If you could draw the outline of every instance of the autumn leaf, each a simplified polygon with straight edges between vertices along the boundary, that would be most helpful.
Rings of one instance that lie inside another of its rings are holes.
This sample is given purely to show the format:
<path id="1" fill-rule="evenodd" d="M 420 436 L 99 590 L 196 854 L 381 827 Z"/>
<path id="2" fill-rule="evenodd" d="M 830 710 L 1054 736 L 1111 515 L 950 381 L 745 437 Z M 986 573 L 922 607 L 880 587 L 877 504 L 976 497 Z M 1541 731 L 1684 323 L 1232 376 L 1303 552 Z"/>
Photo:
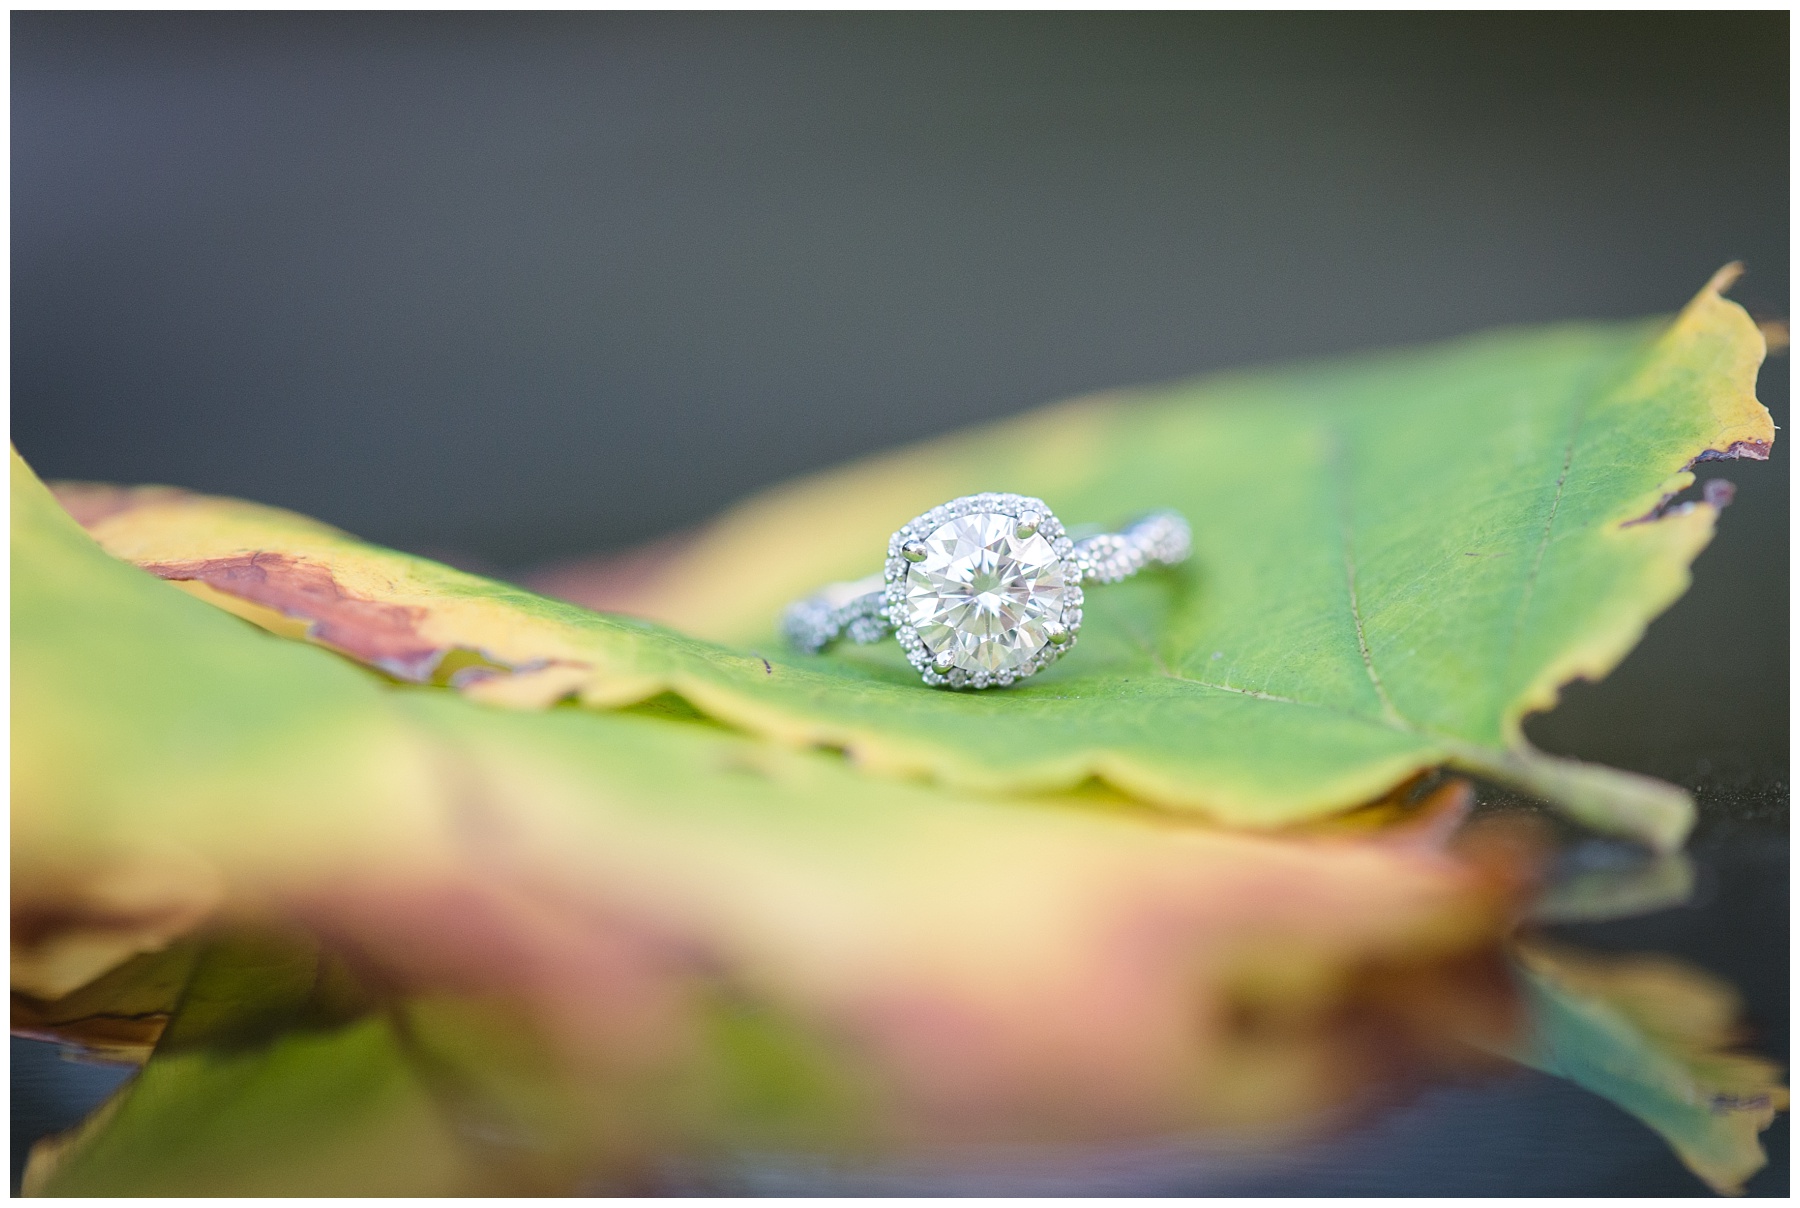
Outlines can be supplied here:
<path id="1" fill-rule="evenodd" d="M 62 497 L 108 550 L 278 632 L 307 636 L 406 680 L 446 682 L 484 702 L 536 708 L 570 696 L 600 708 L 671 694 L 735 728 L 788 745 L 841 748 L 863 770 L 986 792 L 1058 792 L 1097 779 L 1136 799 L 1247 827 L 1277 827 L 1363 802 L 1423 769 L 1445 764 L 1526 789 L 1590 825 L 1673 850 L 1692 826 L 1692 801 L 1673 785 L 1535 752 L 1519 731 L 1525 714 L 1551 707 L 1568 679 L 1603 676 L 1687 585 L 1689 563 L 1710 538 L 1723 495 L 1669 506 L 1707 459 L 1767 456 L 1774 429 L 1752 392 L 1764 340 L 1743 310 L 1720 297 L 1724 271 L 1672 322 L 1572 325 L 1479 336 L 1421 349 L 1116 394 L 1055 407 L 780 488 L 727 515 L 615 603 L 682 632 L 593 613 L 361 542 L 316 522 L 256 505 L 170 492 L 67 485 Z M 960 494 L 999 489 L 1040 495 L 1069 523 L 1114 523 L 1151 508 L 1178 507 L 1195 521 L 1195 555 L 1182 567 L 1091 592 L 1078 651 L 1041 675 L 1005 691 L 959 693 L 924 689 L 893 643 L 811 657 L 784 652 L 772 634 L 781 605 L 827 581 L 875 570 L 890 532 L 915 514 Z"/>
<path id="2" fill-rule="evenodd" d="M 1463 791 L 1447 787 L 1409 827 L 1282 836 L 1230 832 L 1149 812 L 1115 797 L 1004 800 L 861 774 L 831 754 L 786 750 L 703 722 L 624 712 L 492 710 L 441 688 L 398 685 L 314 645 L 273 637 L 103 553 L 16 459 L 12 485 L 14 987 L 36 1035 L 91 1037 L 136 1016 L 145 1028 L 121 1043 L 156 1045 L 143 1071 L 83 1127 L 33 1158 L 31 1190 L 64 1194 L 463 1194 L 632 1189 L 665 1157 L 759 1146 L 853 1151 L 1221 1129 L 1272 1143 L 1318 1127 L 1396 1081 L 1469 1060 L 1471 1034 L 1501 1043 L 1514 1019 L 1500 948 L 1524 874 L 1517 859 L 1482 863 L 1446 852 L 1431 820 Z"/>

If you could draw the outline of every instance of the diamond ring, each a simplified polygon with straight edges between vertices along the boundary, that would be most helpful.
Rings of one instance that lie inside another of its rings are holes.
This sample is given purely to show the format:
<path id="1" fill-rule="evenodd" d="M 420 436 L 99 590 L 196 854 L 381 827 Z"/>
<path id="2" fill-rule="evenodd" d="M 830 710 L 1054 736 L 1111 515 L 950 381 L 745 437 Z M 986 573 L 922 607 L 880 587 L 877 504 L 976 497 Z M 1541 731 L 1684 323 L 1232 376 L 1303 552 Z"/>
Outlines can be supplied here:
<path id="1" fill-rule="evenodd" d="M 1083 583 L 1114 583 L 1150 565 L 1174 565 L 1188 557 L 1192 538 L 1187 520 L 1174 511 L 1153 512 L 1118 532 L 1079 536 L 1069 533 L 1041 500 L 1019 495 L 992 493 L 960 497 L 916 517 L 890 538 L 884 571 L 860 580 L 834 584 L 788 607 L 782 618 L 782 633 L 800 650 L 816 654 L 841 638 L 869 644 L 893 634 L 927 685 L 960 688 L 1006 687 L 1050 664 L 1073 647 L 1082 622 Z"/>

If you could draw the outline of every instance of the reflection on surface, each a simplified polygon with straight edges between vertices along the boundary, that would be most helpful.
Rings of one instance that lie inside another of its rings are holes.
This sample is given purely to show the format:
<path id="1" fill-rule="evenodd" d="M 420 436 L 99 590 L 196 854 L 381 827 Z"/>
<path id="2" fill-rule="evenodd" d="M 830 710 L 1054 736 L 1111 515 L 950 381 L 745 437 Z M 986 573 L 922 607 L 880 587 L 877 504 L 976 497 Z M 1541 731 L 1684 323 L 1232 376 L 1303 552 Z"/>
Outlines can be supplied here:
<path id="1" fill-rule="evenodd" d="M 1774 1064 L 1764 1059 L 1730 1051 L 1738 1035 L 1739 1000 L 1729 986 L 1682 962 L 1662 956 L 1604 957 L 1531 940 L 1517 945 L 1516 958 L 1530 1006 L 1531 1030 L 1512 1055 L 1527 1065 L 1571 1079 L 1629 1111 L 1664 1136 L 1689 1168 L 1722 1194 L 1741 1194 L 1743 1182 L 1767 1161 L 1757 1137 L 1788 1103 Z"/>
<path id="2" fill-rule="evenodd" d="M 1632 917 L 1683 905 L 1693 897 L 1695 871 L 1686 852 L 1651 854 L 1621 842 L 1593 838 L 1577 844 L 1558 858 L 1556 875 L 1533 905 L 1530 916 L 1534 922 L 1550 924 L 1601 922 Z"/>
<path id="3" fill-rule="evenodd" d="M 991 1149 L 963 1157 L 857 1162 L 765 1154 L 665 1164 L 655 1176 L 658 1191 L 774 1194 L 1120 1194 L 1257 1195 L 1702 1194 L 1705 1180 L 1726 1191 L 1745 1177 L 1753 1195 L 1785 1189 L 1785 1119 L 1766 1137 L 1776 1163 L 1763 1170 L 1758 1135 L 1786 1099 L 1771 1061 L 1729 1051 L 1743 1036 L 1736 991 L 1689 961 L 1641 953 L 1658 946 L 1691 951 L 1696 936 L 1756 926 L 1745 893 L 1779 894 L 1786 852 L 1775 839 L 1713 827 L 1702 833 L 1692 862 L 1647 860 L 1578 837 L 1563 850 L 1536 913 L 1580 921 L 1522 938 L 1517 951 L 1533 1022 L 1513 1056 L 1558 1078 L 1521 1069 L 1426 1087 L 1405 1100 L 1352 1120 L 1335 1135 L 1274 1149 L 1210 1136 L 1098 1148 Z M 66 1126 L 117 1083 L 117 1069 L 34 1059 L 49 1048 L 15 1040 L 25 1078 L 15 1081 L 15 1136 L 24 1141 L 49 1127 Z M 1752 987 L 1752 1020 L 1779 1019 L 1768 1011 L 1766 979 Z M 1685 904 L 1665 887 L 1679 881 L 1696 889 Z M 1765 1033 L 1754 1047 L 1773 1051 Z"/>

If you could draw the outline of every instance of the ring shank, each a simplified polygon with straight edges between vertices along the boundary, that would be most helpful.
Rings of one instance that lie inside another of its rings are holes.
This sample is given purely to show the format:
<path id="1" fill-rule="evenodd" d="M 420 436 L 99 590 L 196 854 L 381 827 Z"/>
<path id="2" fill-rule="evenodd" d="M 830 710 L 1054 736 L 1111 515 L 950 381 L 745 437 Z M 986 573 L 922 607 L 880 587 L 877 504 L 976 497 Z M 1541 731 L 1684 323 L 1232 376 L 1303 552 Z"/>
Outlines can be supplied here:
<path id="1" fill-rule="evenodd" d="M 781 623 L 782 634 L 795 648 L 807 653 L 819 653 L 844 635 L 861 645 L 876 642 L 895 631 L 886 614 L 883 576 L 878 574 L 858 580 L 831 584 L 814 595 L 791 605 L 784 612 Z"/>
<path id="2" fill-rule="evenodd" d="M 860 644 L 874 643 L 894 633 L 895 625 L 887 615 L 883 575 L 877 574 L 858 580 L 832 584 L 785 609 L 781 623 L 782 633 L 796 649 L 816 654 L 843 637 Z M 1072 555 L 1082 582 L 1105 584 L 1119 582 L 1152 565 L 1173 565 L 1186 559 L 1191 549 L 1191 529 L 1180 513 L 1165 511 L 1147 515 L 1119 532 L 1091 536 L 1076 542 Z"/>
<path id="3" fill-rule="evenodd" d="M 1191 529 L 1184 517 L 1174 511 L 1162 511 L 1145 516 L 1118 533 L 1102 534 L 1076 541 L 1073 556 L 1081 570 L 1083 582 L 1107 584 L 1122 581 L 1150 565 L 1174 565 L 1186 559 L 1191 551 Z"/>

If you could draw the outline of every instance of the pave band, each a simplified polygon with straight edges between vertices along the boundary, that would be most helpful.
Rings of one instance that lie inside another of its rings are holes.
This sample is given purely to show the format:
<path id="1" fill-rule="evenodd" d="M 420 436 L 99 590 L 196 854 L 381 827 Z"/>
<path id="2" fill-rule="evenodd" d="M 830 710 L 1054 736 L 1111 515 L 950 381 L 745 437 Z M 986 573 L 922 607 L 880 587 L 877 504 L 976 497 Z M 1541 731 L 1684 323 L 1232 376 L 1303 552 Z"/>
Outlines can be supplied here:
<path id="1" fill-rule="evenodd" d="M 782 633 L 796 649 L 817 654 L 844 636 L 859 644 L 874 643 L 893 633 L 895 626 L 887 618 L 884 579 L 878 574 L 864 579 L 831 585 L 812 596 L 789 606 L 782 617 Z"/>
<path id="2" fill-rule="evenodd" d="M 1115 583 L 1151 565 L 1175 565 L 1188 557 L 1192 536 L 1187 521 L 1174 511 L 1153 512 L 1119 531 L 1073 538 L 1040 500 L 1013 495 L 990 494 L 962 497 L 922 515 L 893 535 L 884 572 L 859 580 L 836 583 L 788 607 L 780 624 L 785 637 L 798 649 L 815 654 L 841 639 L 870 644 L 894 634 L 928 685 L 954 687 L 1005 686 L 1053 661 L 1072 646 L 1081 621 L 1082 583 Z"/>

